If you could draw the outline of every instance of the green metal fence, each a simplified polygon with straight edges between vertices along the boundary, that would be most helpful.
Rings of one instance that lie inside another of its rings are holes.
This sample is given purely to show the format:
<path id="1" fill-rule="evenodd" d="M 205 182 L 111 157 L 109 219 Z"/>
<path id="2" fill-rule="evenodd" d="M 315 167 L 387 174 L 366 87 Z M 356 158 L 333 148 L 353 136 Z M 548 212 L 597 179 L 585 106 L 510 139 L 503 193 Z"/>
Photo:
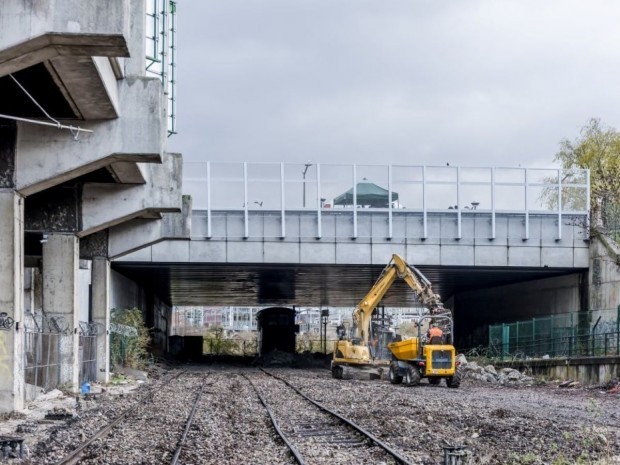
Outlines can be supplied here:
<path id="1" fill-rule="evenodd" d="M 489 326 L 489 340 L 488 355 L 495 357 L 560 357 L 614 355 L 620 355 L 620 306 L 616 309 L 609 309 L 567 313 L 535 318 L 528 320 L 493 325 Z"/>

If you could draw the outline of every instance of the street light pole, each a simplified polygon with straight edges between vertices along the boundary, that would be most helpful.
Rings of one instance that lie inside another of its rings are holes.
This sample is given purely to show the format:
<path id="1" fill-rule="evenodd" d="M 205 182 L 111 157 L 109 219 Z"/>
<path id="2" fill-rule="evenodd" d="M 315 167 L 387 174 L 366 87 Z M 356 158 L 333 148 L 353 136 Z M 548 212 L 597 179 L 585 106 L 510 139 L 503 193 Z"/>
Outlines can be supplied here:
<path id="1" fill-rule="evenodd" d="M 304 209 L 306 206 L 306 174 L 308 170 L 308 168 L 313 165 L 309 162 L 304 165 L 304 167 L 305 167 L 302 173 L 303 183 L 303 192 L 302 203 Z"/>

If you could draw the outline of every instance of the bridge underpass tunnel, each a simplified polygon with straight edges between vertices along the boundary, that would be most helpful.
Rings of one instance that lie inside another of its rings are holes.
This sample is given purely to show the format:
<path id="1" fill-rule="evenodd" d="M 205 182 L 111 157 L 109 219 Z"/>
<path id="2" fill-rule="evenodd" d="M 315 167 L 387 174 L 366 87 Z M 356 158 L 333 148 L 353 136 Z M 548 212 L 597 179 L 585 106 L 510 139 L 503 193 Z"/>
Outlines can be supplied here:
<path id="1" fill-rule="evenodd" d="M 541 279 L 531 279 L 497 286 L 457 291 L 447 304 L 454 310 L 456 345 L 460 350 L 488 345 L 489 339 L 488 329 L 490 324 L 511 323 L 516 321 L 588 310 L 588 271 L 574 272 Z"/>
<path id="2" fill-rule="evenodd" d="M 292 308 L 314 307 L 319 308 L 347 307 L 352 310 L 373 284 L 384 267 L 368 265 L 313 265 L 178 263 L 114 262 L 112 266 L 116 271 L 154 295 L 157 301 L 168 306 L 259 307 L 277 306 Z M 459 350 L 488 344 L 488 325 L 547 315 L 587 309 L 587 271 L 557 268 L 535 268 L 419 266 L 420 271 L 432 282 L 434 291 L 440 294 L 447 307 L 454 310 L 456 345 Z M 410 288 L 398 279 L 383 299 L 382 307 L 420 307 Z M 159 324 L 147 319 L 149 325 L 155 328 L 164 337 L 168 323 L 159 317 Z M 153 318 L 158 310 L 154 307 L 149 311 Z"/>

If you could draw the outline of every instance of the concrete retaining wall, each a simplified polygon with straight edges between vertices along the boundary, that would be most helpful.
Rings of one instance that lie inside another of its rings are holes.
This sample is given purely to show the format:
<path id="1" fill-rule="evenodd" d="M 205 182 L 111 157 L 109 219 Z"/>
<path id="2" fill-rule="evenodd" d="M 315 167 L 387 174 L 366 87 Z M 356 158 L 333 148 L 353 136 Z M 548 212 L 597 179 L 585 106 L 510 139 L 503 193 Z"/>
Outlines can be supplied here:
<path id="1" fill-rule="evenodd" d="M 495 365 L 497 369 L 507 366 L 521 370 L 531 370 L 532 374 L 536 376 L 542 376 L 550 380 L 558 379 L 563 380 L 574 380 L 586 385 L 603 384 L 620 377 L 620 357 L 616 356 L 612 357 L 589 357 L 565 359 L 535 360 L 518 363 L 516 366 L 514 362 L 499 363 Z"/>
<path id="2" fill-rule="evenodd" d="M 592 238 L 590 249 L 590 265 L 589 270 L 590 292 L 590 308 L 603 309 L 617 308 L 620 303 L 620 247 L 612 240 L 604 236 L 597 236 Z"/>

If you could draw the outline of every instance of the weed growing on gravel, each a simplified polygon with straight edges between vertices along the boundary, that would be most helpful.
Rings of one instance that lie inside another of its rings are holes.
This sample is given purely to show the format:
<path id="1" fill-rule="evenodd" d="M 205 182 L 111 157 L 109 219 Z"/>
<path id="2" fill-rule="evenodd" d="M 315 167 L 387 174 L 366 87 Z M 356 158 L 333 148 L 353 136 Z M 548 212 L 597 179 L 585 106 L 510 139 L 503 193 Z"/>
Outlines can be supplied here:
<path id="1" fill-rule="evenodd" d="M 113 385 L 117 385 L 127 383 L 127 378 L 123 375 L 119 373 L 114 373 L 112 377 L 111 378 L 109 383 Z"/>

